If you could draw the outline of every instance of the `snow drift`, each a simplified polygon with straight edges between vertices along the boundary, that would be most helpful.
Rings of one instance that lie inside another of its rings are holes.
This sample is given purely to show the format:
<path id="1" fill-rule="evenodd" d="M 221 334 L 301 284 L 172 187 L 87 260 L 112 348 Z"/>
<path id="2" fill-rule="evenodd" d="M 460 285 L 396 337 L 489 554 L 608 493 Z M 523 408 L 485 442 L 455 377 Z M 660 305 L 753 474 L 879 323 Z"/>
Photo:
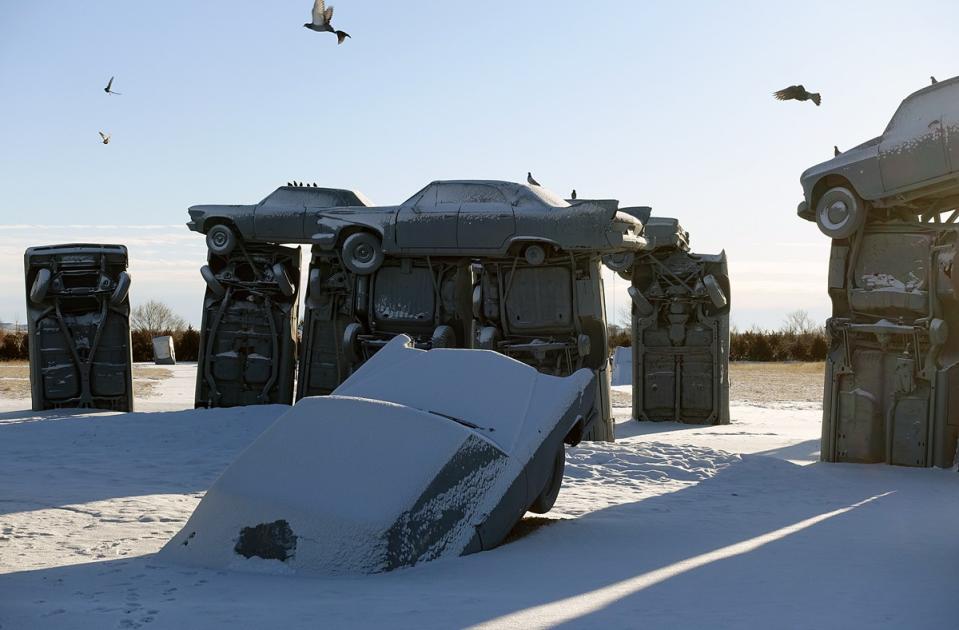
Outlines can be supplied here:
<path id="1" fill-rule="evenodd" d="M 273 424 L 217 479 L 182 530 L 160 552 L 172 561 L 215 568 L 251 568 L 315 573 L 380 572 L 446 556 L 463 555 L 497 546 L 528 509 L 549 510 L 563 476 L 564 440 L 576 442 L 589 421 L 592 373 L 583 369 L 566 378 L 546 376 L 515 360 L 489 351 L 438 349 L 429 352 L 413 349 L 407 336 L 395 338 L 328 397 L 304 398 Z"/>

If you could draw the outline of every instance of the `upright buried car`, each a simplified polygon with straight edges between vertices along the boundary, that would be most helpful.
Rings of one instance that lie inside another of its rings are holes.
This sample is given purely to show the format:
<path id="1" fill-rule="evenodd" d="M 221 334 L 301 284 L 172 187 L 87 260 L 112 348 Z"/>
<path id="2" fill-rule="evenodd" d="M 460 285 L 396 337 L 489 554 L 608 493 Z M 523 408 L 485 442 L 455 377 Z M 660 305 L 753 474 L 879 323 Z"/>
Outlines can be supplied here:
<path id="1" fill-rule="evenodd" d="M 881 211 L 880 218 L 893 218 L 902 214 L 926 214 L 954 208 L 959 200 L 959 76 L 920 89 L 906 98 L 894 115 L 882 135 L 849 150 L 828 161 L 809 168 L 801 176 L 805 199 L 798 207 L 798 216 L 816 223 L 824 234 L 834 239 L 848 238 L 864 224 L 871 209 Z"/>
<path id="2" fill-rule="evenodd" d="M 573 206 L 541 187 L 494 180 L 452 180 L 432 182 L 399 206 L 369 208 L 336 208 L 320 212 L 313 241 L 322 249 L 339 251 L 344 265 L 356 274 L 372 274 L 382 263 L 385 254 L 409 256 L 459 256 L 498 257 L 521 255 L 532 265 L 540 264 L 551 254 L 593 251 L 601 253 L 643 248 L 642 223 L 633 216 L 599 204 L 581 203 Z"/>
<path id="3" fill-rule="evenodd" d="M 25 263 L 32 398 L 34 410 L 79 407 L 101 408 L 117 411 L 133 411 L 133 402 L 128 294 L 131 280 L 127 270 L 127 249 L 122 245 L 71 244 L 28 248 L 25 254 Z"/>

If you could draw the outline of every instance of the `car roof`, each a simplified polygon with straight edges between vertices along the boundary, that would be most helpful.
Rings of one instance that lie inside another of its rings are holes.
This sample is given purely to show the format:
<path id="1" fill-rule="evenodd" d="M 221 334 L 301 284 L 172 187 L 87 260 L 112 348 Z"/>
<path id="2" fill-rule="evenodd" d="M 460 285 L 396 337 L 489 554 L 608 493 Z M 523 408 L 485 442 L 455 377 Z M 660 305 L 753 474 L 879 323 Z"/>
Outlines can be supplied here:
<path id="1" fill-rule="evenodd" d="M 903 99 L 903 103 L 921 95 L 936 91 L 943 88 L 959 83 L 959 76 L 939 81 L 937 83 L 926 86 L 923 88 L 914 92 Z"/>

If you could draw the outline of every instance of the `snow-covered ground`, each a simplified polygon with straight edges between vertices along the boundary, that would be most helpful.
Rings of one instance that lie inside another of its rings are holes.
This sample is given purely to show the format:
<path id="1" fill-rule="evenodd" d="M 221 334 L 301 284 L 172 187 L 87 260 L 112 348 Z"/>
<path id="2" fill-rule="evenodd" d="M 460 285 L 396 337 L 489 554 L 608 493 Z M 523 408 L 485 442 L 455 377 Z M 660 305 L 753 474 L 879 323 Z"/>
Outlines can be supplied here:
<path id="1" fill-rule="evenodd" d="M 733 402 L 731 425 L 720 427 L 633 423 L 627 406 L 616 407 L 618 441 L 614 444 L 585 443 L 569 451 L 565 482 L 554 510 L 545 517 L 527 516 L 512 542 L 492 551 L 378 575 L 325 578 L 195 569 L 163 563 L 154 553 L 180 528 L 217 475 L 286 408 L 279 406 L 192 410 L 194 366 L 180 364 L 132 414 L 29 412 L 29 400 L 0 400 L 0 628 L 263 628 L 370 627 L 409 628 L 495 627 L 842 628 L 956 628 L 959 609 L 952 599 L 959 572 L 959 500 L 959 475 L 951 471 L 817 463 L 820 405 L 806 401 Z M 338 445 L 317 443 L 317 458 Z M 617 404 L 624 405 L 628 387 L 618 387 Z"/>

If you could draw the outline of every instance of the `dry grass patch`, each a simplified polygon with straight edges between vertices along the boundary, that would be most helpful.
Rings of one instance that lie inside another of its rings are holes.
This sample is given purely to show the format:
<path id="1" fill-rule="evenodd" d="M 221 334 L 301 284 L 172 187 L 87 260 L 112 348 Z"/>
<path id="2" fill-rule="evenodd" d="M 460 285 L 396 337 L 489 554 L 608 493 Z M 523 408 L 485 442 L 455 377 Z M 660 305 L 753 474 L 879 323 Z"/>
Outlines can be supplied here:
<path id="1" fill-rule="evenodd" d="M 30 397 L 31 393 L 29 377 L 29 363 L 24 361 L 0 362 L 0 398 L 17 399 Z M 132 370 L 134 394 L 135 397 L 148 397 L 154 394 L 156 385 L 162 380 L 172 377 L 172 371 L 166 368 L 149 366 L 133 366 Z"/>
<path id="2" fill-rule="evenodd" d="M 825 366 L 824 362 L 731 362 L 730 367 L 730 400 L 765 403 L 780 401 L 795 401 L 818 402 L 822 400 Z"/>

